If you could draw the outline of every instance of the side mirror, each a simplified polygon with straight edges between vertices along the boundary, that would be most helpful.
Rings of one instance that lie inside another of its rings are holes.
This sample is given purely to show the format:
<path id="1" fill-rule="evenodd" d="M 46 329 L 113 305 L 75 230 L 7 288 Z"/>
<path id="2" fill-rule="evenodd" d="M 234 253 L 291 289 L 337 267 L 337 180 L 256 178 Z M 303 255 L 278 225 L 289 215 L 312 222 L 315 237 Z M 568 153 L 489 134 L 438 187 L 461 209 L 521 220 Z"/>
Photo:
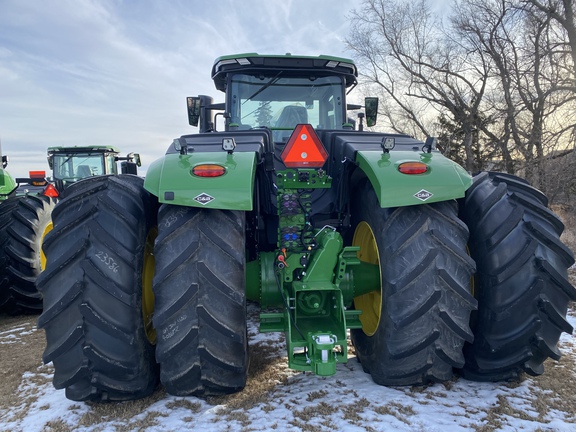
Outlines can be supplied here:
<path id="1" fill-rule="evenodd" d="M 366 126 L 370 127 L 375 125 L 377 121 L 378 107 L 378 97 L 365 97 L 365 106 Z"/>
<path id="2" fill-rule="evenodd" d="M 131 154 L 132 158 L 132 162 L 133 162 L 139 167 L 141 167 L 141 161 L 140 154 L 136 153 L 133 153 Z"/>
<path id="3" fill-rule="evenodd" d="M 200 97 L 187 97 L 187 105 L 189 124 L 192 126 L 198 126 L 201 110 L 201 101 Z"/>
<path id="4" fill-rule="evenodd" d="M 121 173 L 124 174 L 130 174 L 137 175 L 137 167 L 136 163 L 132 162 L 124 161 L 126 162 L 121 162 L 120 166 L 121 168 Z"/>
<path id="5" fill-rule="evenodd" d="M 2 168 L 5 169 L 7 167 L 9 159 L 8 156 L 4 155 L 2 155 Z"/>
<path id="6" fill-rule="evenodd" d="M 53 170 L 53 155 L 51 154 L 47 156 L 47 161 L 50 169 Z"/>

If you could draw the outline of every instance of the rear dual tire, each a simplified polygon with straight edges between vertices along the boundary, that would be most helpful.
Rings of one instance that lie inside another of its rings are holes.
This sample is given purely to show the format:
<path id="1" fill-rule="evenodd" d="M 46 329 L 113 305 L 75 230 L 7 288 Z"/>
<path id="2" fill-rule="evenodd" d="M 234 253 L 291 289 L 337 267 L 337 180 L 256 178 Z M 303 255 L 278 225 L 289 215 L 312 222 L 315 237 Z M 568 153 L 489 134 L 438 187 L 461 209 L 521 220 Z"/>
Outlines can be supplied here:
<path id="1" fill-rule="evenodd" d="M 43 357 L 44 363 L 53 362 L 55 370 L 53 384 L 58 389 L 64 388 L 69 399 L 79 401 L 120 401 L 140 398 L 151 394 L 157 383 L 157 372 L 154 360 L 153 334 L 145 325 L 146 283 L 146 271 L 151 259 L 146 244 L 155 228 L 156 210 L 155 200 L 143 188 L 143 180 L 137 176 L 95 176 L 72 185 L 53 213 L 54 229 L 46 236 L 44 249 L 47 257 L 47 265 L 39 280 L 39 288 L 44 298 L 44 310 L 38 321 L 39 327 L 45 329 L 47 344 Z"/>
<path id="2" fill-rule="evenodd" d="M 161 372 L 161 382 L 169 393 L 176 395 L 206 395 L 238 392 L 245 386 L 248 367 L 248 356 L 245 283 L 245 212 L 162 205 L 159 213 L 158 236 L 155 247 L 156 271 L 154 279 L 155 307 L 154 325 L 158 335 L 156 356 Z"/>
<path id="3" fill-rule="evenodd" d="M 576 300 L 576 291 L 567 279 L 567 269 L 575 262 L 572 253 L 559 239 L 564 227 L 561 221 L 547 206 L 547 197 L 522 179 L 506 174 L 484 172 L 475 177 L 472 187 L 467 191 L 461 215 L 472 233 L 469 243 L 470 252 L 477 264 L 477 273 L 475 277 L 475 295 L 478 300 L 478 310 L 473 314 L 471 323 L 475 340 L 464 347 L 466 363 L 461 372 L 465 378 L 481 381 L 493 381 L 515 379 L 523 372 L 535 376 L 543 373 L 545 359 L 559 360 L 560 354 L 557 345 L 562 332 L 572 333 L 572 326 L 565 320 L 569 301 Z"/>
<path id="4" fill-rule="evenodd" d="M 168 392 L 175 395 L 207 395 L 236 392 L 245 386 L 248 364 L 244 261 L 244 213 L 163 205 L 157 216 L 156 200 L 143 189 L 142 179 L 132 176 L 109 176 L 86 179 L 72 186 L 53 214 L 54 229 L 45 240 L 47 266 L 40 278 L 40 289 L 44 297 L 44 311 L 38 325 L 46 331 L 47 346 L 43 356 L 44 363 L 53 362 L 55 370 L 53 382 L 56 388 L 65 388 L 68 399 L 80 401 L 116 401 L 136 399 L 149 395 L 157 385 L 160 366 L 160 378 Z"/>

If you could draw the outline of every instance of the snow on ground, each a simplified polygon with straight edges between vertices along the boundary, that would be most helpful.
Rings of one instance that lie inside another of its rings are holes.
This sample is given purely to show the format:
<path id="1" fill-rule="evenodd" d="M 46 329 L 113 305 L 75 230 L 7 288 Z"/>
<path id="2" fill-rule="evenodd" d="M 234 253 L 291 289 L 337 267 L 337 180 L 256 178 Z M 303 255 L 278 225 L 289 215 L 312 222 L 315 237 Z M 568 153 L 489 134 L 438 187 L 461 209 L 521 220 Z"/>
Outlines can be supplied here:
<path id="1" fill-rule="evenodd" d="M 51 384 L 53 365 L 39 365 L 37 371 L 23 375 L 19 390 L 21 405 L 0 411 L 0 431 L 100 431 L 173 431 L 192 430 L 215 431 L 266 431 L 270 430 L 307 431 L 339 430 L 348 431 L 576 431 L 575 394 L 562 396 L 538 384 L 532 377 L 517 383 L 479 383 L 457 378 L 448 383 L 421 388 L 388 388 L 376 385 L 352 356 L 346 364 L 340 364 L 334 377 L 322 377 L 290 371 L 286 368 L 282 335 L 257 333 L 254 320 L 250 319 L 251 346 L 265 345 L 271 349 L 270 368 L 274 369 L 271 383 L 251 402 L 241 394 L 221 402 L 190 397 L 171 397 L 160 389 L 153 396 L 142 401 L 106 404 L 92 404 L 69 401 L 62 390 L 55 390 Z M 560 380 L 573 381 L 575 377 L 576 342 L 573 336 L 563 334 L 560 345 L 565 357 L 571 357 L 572 361 L 556 366 L 547 362 L 547 374 L 551 367 L 560 367 Z M 0 333 L 0 345 L 30 330 L 20 327 Z M 249 387 L 261 384 L 264 376 L 254 378 Z M 573 408 L 563 409 L 556 402 L 563 402 Z M 576 328 L 576 320 L 573 316 L 568 318 Z M 8 351 L 2 347 L 2 356 Z M 561 397 L 573 399 L 559 401 Z"/>

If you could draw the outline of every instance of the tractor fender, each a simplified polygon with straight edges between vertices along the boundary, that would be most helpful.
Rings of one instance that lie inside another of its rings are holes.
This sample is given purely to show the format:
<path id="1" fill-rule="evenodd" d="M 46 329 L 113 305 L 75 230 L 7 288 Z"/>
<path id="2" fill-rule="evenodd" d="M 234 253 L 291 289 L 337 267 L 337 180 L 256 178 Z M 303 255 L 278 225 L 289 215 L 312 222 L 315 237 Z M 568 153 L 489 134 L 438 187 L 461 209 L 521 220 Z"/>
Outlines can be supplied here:
<path id="1" fill-rule="evenodd" d="M 148 168 L 144 184 L 144 188 L 152 194 L 158 197 L 160 203 L 194 207 L 200 207 L 216 209 L 239 210 L 249 211 L 253 209 L 253 193 L 256 164 L 256 154 L 252 152 L 237 152 L 229 154 L 224 152 L 195 152 L 187 154 L 171 153 L 152 163 Z M 211 164 L 219 165 L 225 168 L 225 173 L 217 177 L 198 177 L 191 172 L 197 165 Z"/>
<path id="2" fill-rule="evenodd" d="M 0 164 L 0 200 L 4 199 L 12 193 L 17 187 L 15 180 L 10 176 L 6 170 L 2 169 Z"/>
<path id="3" fill-rule="evenodd" d="M 387 153 L 361 150 L 356 153 L 356 163 L 368 178 L 377 195 L 381 208 L 417 205 L 462 198 L 472 183 L 472 178 L 461 166 L 444 156 L 439 151 L 425 152 L 403 151 L 391 151 Z M 399 171 L 399 166 L 406 162 L 423 162 L 428 168 L 426 172 L 421 174 L 404 174 Z"/>

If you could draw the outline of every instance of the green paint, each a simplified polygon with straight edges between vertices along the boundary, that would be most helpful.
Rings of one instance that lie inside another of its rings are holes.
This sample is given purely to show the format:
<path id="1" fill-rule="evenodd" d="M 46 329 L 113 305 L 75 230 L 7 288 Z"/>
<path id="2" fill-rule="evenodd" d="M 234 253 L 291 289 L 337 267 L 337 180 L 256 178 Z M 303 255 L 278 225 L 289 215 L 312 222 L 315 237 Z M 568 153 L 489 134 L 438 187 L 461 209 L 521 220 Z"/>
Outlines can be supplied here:
<path id="1" fill-rule="evenodd" d="M 0 169 L 0 201 L 7 199 L 8 195 L 18 186 L 15 181 L 7 171 L 1 168 Z"/>
<path id="2" fill-rule="evenodd" d="M 388 153 L 369 151 L 358 151 L 356 161 L 369 179 L 377 195 L 381 207 L 385 208 L 424 204 L 461 198 L 465 196 L 465 191 L 472 185 L 472 177 L 459 165 L 443 156 L 440 152 L 425 153 L 394 150 Z M 429 169 L 425 174 L 411 175 L 403 174 L 398 171 L 398 166 L 404 162 L 422 162 L 428 165 Z M 423 200 L 414 196 L 423 190 L 431 194 L 429 198 Z"/>
<path id="3" fill-rule="evenodd" d="M 152 163 L 147 172 L 144 186 L 149 192 L 158 197 L 159 202 L 177 205 L 218 209 L 241 210 L 250 211 L 253 206 L 252 198 L 253 194 L 256 162 L 256 154 L 247 152 L 238 152 L 231 154 L 224 152 L 194 152 L 186 155 L 176 154 L 168 154 L 163 158 Z M 225 167 L 226 173 L 220 177 L 211 177 L 207 178 L 194 176 L 191 169 L 200 164 L 217 164 Z M 198 201 L 200 196 L 207 195 L 212 199 Z"/>

